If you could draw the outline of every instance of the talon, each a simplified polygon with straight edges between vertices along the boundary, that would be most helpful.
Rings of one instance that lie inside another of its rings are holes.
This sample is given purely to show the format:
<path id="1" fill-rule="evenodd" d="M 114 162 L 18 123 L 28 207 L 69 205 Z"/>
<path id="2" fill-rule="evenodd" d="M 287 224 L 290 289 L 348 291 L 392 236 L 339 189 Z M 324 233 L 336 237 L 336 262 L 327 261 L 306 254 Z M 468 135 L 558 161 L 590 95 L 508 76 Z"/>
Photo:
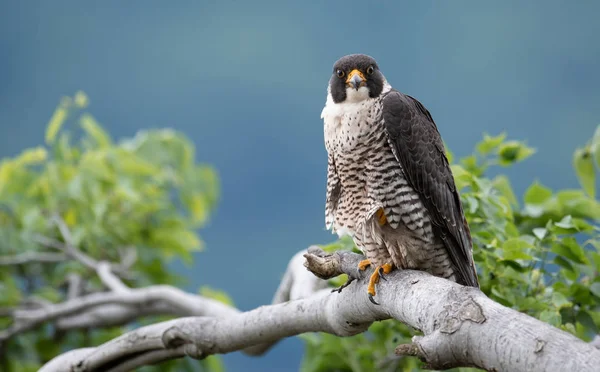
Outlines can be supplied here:
<path id="1" fill-rule="evenodd" d="M 380 276 L 379 275 L 379 271 L 380 270 L 376 269 L 371 276 L 369 281 L 368 288 L 369 299 L 372 303 L 377 304 L 372 297 L 376 295 L 375 286 L 379 281 Z"/>
<path id="2" fill-rule="evenodd" d="M 380 278 L 381 279 L 386 281 L 388 280 L 384 277 L 385 271 L 384 273 L 384 269 L 382 265 L 381 268 L 380 266 L 378 270 Z"/>
<path id="3" fill-rule="evenodd" d="M 369 281 L 368 288 L 369 299 L 373 304 L 379 305 L 373 298 L 376 294 L 375 287 L 381 278 L 382 279 L 387 280 L 383 275 L 387 274 L 391 272 L 393 268 L 392 264 L 387 263 L 378 267 L 377 267 L 371 276 Z"/>
<path id="4" fill-rule="evenodd" d="M 371 303 L 372 303 L 376 305 L 380 305 L 380 304 L 376 302 L 371 294 L 368 295 L 368 296 Z"/>
<path id="5" fill-rule="evenodd" d="M 347 281 L 344 284 L 337 288 L 332 289 L 331 293 L 335 292 L 340 293 L 341 293 L 341 291 L 352 283 L 355 279 L 350 277 L 349 277 Z"/>

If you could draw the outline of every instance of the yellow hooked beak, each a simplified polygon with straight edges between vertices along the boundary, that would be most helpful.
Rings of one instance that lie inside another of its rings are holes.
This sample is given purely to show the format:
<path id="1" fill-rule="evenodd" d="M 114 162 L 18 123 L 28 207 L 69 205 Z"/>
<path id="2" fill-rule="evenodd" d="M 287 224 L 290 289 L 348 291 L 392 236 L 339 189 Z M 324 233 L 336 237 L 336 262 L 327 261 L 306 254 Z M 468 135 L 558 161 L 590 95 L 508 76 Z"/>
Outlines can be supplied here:
<path id="1" fill-rule="evenodd" d="M 366 86 L 366 79 L 364 75 L 360 70 L 354 69 L 348 75 L 348 76 L 346 80 L 346 84 L 350 87 L 354 88 L 356 90 L 363 86 Z"/>

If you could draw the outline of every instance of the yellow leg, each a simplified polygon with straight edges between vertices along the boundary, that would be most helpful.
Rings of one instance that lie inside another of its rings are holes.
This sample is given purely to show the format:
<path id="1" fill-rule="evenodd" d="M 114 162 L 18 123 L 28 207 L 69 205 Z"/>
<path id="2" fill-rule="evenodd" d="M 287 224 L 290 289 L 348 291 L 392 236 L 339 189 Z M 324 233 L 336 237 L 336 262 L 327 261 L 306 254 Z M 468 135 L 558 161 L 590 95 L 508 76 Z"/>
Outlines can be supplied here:
<path id="1" fill-rule="evenodd" d="M 385 215 L 384 211 L 381 207 L 380 209 L 378 209 L 376 213 L 378 220 L 379 224 L 382 226 L 386 224 L 387 223 L 387 219 Z"/>
<path id="2" fill-rule="evenodd" d="M 375 304 L 379 304 L 372 298 L 376 295 L 375 285 L 379 282 L 380 278 L 384 278 L 381 275 L 390 273 L 393 269 L 392 264 L 387 263 L 375 268 L 375 270 L 371 276 L 369 281 L 368 288 L 368 292 L 370 301 Z"/>
<path id="3" fill-rule="evenodd" d="M 368 288 L 368 292 L 371 297 L 376 295 L 375 286 L 379 281 L 380 277 L 379 271 L 377 270 L 375 270 L 371 276 L 369 281 Z"/>

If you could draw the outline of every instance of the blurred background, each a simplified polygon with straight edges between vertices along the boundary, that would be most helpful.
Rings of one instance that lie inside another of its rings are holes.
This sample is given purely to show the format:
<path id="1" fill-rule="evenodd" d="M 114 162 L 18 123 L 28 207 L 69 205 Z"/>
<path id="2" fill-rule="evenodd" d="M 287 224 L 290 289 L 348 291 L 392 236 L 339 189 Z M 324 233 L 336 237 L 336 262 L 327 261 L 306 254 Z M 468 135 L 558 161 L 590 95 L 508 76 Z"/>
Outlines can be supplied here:
<path id="1" fill-rule="evenodd" d="M 468 155 L 483 133 L 497 134 L 506 130 L 510 138 L 523 139 L 538 150 L 536 155 L 508 171 L 518 195 L 535 178 L 552 188 L 578 185 L 569 160 L 573 150 L 589 138 L 600 121 L 600 42 L 600 3 L 591 1 L 500 2 L 492 3 L 410 2 L 298 2 L 184 1 L 135 1 L 54 1 L 0 2 L 0 157 L 13 156 L 25 148 L 43 144 L 45 126 L 60 98 L 83 89 L 91 99 L 89 110 L 115 139 L 134 135 L 139 129 L 170 127 L 187 134 L 197 147 L 197 160 L 216 166 L 221 182 L 221 198 L 208 226 L 201 231 L 207 251 L 196 254 L 194 266 L 172 264 L 189 280 L 185 290 L 194 291 L 203 283 L 230 293 L 239 309 L 248 310 L 269 302 L 292 254 L 311 244 L 332 242 L 334 237 L 324 229 L 326 161 L 320 116 L 333 63 L 344 54 L 365 53 L 375 57 L 392 86 L 419 99 L 431 112 L 446 143 L 457 156 Z M 262 358 L 252 358 L 236 353 L 224 356 L 227 371 L 262 371 L 295 370 L 301 361 L 302 341 L 292 339 L 282 342 Z"/>

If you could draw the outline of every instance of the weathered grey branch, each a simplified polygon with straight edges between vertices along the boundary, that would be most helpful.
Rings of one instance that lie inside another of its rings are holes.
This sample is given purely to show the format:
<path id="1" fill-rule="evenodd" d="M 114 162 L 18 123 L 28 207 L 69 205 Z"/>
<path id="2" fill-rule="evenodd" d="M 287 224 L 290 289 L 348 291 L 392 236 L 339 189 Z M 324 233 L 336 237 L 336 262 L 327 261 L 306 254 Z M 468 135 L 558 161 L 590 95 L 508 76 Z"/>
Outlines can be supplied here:
<path id="1" fill-rule="evenodd" d="M 27 264 L 36 262 L 43 263 L 54 263 L 58 262 L 65 261 L 67 257 L 63 254 L 51 252 L 26 252 L 13 256 L 4 256 L 0 257 L 0 266 L 4 266 L 17 265 Z"/>
<path id="2" fill-rule="evenodd" d="M 96 271 L 100 279 L 105 286 L 112 291 L 116 293 L 129 293 L 130 289 L 116 276 L 112 273 L 110 264 L 106 262 L 99 262 L 96 267 Z"/>
<path id="3" fill-rule="evenodd" d="M 68 283 L 67 292 L 67 299 L 71 300 L 77 297 L 81 294 L 83 281 L 82 277 L 79 275 L 74 273 L 70 273 L 67 277 L 67 285 Z"/>
<path id="4" fill-rule="evenodd" d="M 413 344 L 398 346 L 397 353 L 418 356 L 432 368 L 441 369 L 457 366 L 475 366 L 492 371 L 590 371 L 600 365 L 600 350 L 563 331 L 494 302 L 477 289 L 466 287 L 416 271 L 396 271 L 390 274 L 387 281 L 380 282 L 377 296 L 380 306 L 370 303 L 365 292 L 365 280 L 355 268 L 362 256 L 347 252 L 339 252 L 329 256 L 314 248 L 306 255 L 308 268 L 320 277 L 327 278 L 343 273 L 356 277 L 358 284 L 350 285 L 340 293 L 320 289 L 322 282 L 312 287 L 314 293 L 306 298 L 258 308 L 252 311 L 221 316 L 186 317 L 139 328 L 95 348 L 88 348 L 59 356 L 42 368 L 43 372 L 63 370 L 68 367 L 75 371 L 92 371 L 103 370 L 110 365 L 113 371 L 126 371 L 147 363 L 182 357 L 204 358 L 208 355 L 244 349 L 259 344 L 275 342 L 282 338 L 306 332 L 320 331 L 342 336 L 349 336 L 365 331 L 373 321 L 394 318 L 422 331 L 424 335 L 413 338 Z M 293 290 L 283 287 L 275 297 L 285 298 Z M 282 284 L 294 281 L 285 275 Z M 291 262 L 287 272 L 296 270 Z"/>
<path id="5" fill-rule="evenodd" d="M 139 309 L 148 306 L 152 306 L 156 303 L 168 304 L 174 315 L 199 314 L 206 314 L 213 316 L 220 314 L 225 316 L 239 312 L 217 301 L 189 294 L 171 286 L 155 286 L 146 288 L 134 289 L 124 292 L 101 292 L 75 298 L 62 303 L 54 304 L 49 304 L 43 307 L 34 309 L 14 309 L 13 314 L 14 323 L 12 327 L 0 332 L 0 341 L 7 339 L 17 334 L 33 328 L 41 324 L 61 318 L 63 323 L 58 323 L 59 329 L 62 324 L 66 324 L 66 328 L 73 328 L 72 323 L 81 322 L 82 317 L 88 315 L 85 311 L 95 308 L 95 314 L 100 317 L 95 319 L 107 319 L 106 323 L 99 322 L 101 326 L 110 324 L 110 314 L 103 313 L 107 308 L 101 309 L 101 305 L 129 305 L 139 310 L 134 314 L 140 314 Z"/>

